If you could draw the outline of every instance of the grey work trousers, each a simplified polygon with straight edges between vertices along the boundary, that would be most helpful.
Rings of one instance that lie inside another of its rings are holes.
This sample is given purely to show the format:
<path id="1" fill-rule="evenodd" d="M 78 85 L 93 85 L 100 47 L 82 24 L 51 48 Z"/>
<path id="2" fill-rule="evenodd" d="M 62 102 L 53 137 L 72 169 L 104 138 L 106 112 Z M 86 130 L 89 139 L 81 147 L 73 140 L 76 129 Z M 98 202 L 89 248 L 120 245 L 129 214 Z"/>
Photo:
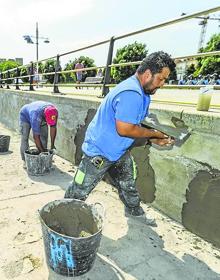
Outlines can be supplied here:
<path id="1" fill-rule="evenodd" d="M 90 157 L 84 154 L 81 161 L 76 173 L 73 181 L 68 188 L 65 194 L 65 198 L 73 198 L 77 199 L 84 200 L 95 187 L 107 172 L 108 173 L 114 186 L 118 189 L 119 196 L 123 203 L 128 207 L 132 208 L 140 205 L 140 199 L 139 194 L 136 188 L 136 165 L 133 158 L 130 153 L 131 152 L 126 152 L 120 159 L 114 162 L 110 161 L 105 158 L 100 156 Z"/>
<path id="2" fill-rule="evenodd" d="M 25 122 L 20 122 L 20 129 L 21 139 L 20 152 L 22 160 L 25 160 L 25 154 L 24 156 L 25 151 L 29 149 L 29 138 L 31 127 L 29 123 Z M 48 138 L 48 126 L 45 124 L 40 127 L 40 136 L 41 142 L 43 146 L 46 150 L 47 146 Z"/>

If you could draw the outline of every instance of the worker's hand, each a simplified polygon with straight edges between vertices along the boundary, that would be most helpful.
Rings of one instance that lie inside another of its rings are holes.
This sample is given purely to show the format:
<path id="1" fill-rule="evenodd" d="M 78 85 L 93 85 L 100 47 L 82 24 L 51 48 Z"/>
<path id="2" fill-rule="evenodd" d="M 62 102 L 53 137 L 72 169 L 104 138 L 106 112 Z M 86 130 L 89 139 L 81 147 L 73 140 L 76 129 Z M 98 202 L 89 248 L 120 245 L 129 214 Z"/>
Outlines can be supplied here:
<path id="1" fill-rule="evenodd" d="M 37 148 L 39 152 L 40 153 L 45 152 L 45 149 L 38 147 Z"/>
<path id="2" fill-rule="evenodd" d="M 173 138 L 169 137 L 168 138 L 160 139 L 155 138 L 148 140 L 152 143 L 160 146 L 165 146 L 169 147 L 173 145 L 175 142 Z"/>
<path id="3" fill-rule="evenodd" d="M 165 134 L 160 131 L 156 130 L 154 130 L 154 133 L 153 138 L 158 138 L 162 139 L 169 138 L 169 136 Z"/>

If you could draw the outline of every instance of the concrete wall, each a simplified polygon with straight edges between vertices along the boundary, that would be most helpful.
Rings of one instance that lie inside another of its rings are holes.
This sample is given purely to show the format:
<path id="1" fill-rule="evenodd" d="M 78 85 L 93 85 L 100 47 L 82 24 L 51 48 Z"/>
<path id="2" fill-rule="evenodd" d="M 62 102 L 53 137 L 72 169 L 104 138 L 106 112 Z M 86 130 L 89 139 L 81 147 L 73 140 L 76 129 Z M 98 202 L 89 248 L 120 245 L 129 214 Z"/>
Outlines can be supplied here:
<path id="1" fill-rule="evenodd" d="M 191 135 L 185 143 L 179 147 L 175 146 L 170 150 L 161 150 L 154 147 L 146 146 L 136 147 L 132 149 L 132 153 L 137 163 L 138 171 L 137 185 L 143 201 L 148 202 L 175 220 L 183 224 L 186 228 L 207 240 L 220 247 L 220 155 L 219 151 L 220 135 L 220 113 L 214 112 L 196 112 L 192 110 L 185 109 L 181 114 L 184 121 L 192 130 Z M 46 100 L 55 104 L 59 111 L 58 134 L 56 145 L 60 155 L 65 158 L 75 163 L 79 162 L 81 154 L 80 148 L 82 143 L 85 131 L 101 100 L 90 99 L 75 97 L 69 97 L 57 95 L 38 94 L 26 92 L 15 92 L 8 90 L 0 89 L 0 121 L 13 129 L 18 129 L 18 114 L 21 107 L 25 104 L 35 100 Z M 168 123 L 173 116 L 179 117 L 182 109 L 160 109 L 152 104 L 150 111 L 156 114 L 159 120 L 164 123 Z"/>
<path id="2" fill-rule="evenodd" d="M 95 111 L 99 105 L 100 100 L 96 102 L 87 100 L 83 100 L 79 98 L 70 98 L 66 96 L 62 95 L 43 94 L 31 92 L 22 92 L 0 89 L 0 121 L 10 128 L 19 131 L 19 112 L 21 107 L 26 104 L 35 101 L 39 100 L 48 101 L 54 104 L 58 108 L 59 114 L 58 128 L 58 132 L 55 145 L 58 151 L 59 155 L 68 160 L 75 163 L 75 155 L 78 156 L 80 149 L 74 142 L 77 141 L 78 143 L 83 142 L 79 136 L 82 132 L 83 136 L 85 131 L 85 122 L 88 122 L 93 116 Z"/>

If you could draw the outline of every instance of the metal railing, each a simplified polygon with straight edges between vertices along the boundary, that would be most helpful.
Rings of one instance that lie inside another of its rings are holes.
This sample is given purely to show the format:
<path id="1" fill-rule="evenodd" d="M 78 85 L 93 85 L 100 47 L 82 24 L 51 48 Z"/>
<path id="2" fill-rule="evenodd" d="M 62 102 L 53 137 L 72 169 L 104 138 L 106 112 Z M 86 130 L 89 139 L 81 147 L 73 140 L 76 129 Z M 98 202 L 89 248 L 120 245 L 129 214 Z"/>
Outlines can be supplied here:
<path id="1" fill-rule="evenodd" d="M 41 60 L 37 61 L 40 63 L 45 62 L 49 60 L 56 59 L 55 70 L 51 72 L 47 73 L 43 73 L 39 74 L 43 77 L 46 76 L 53 76 L 53 84 L 44 84 L 44 86 L 48 86 L 53 87 L 53 93 L 60 93 L 59 86 L 65 87 L 69 87 L 71 86 L 76 87 L 80 86 L 76 83 L 72 83 L 64 84 L 59 82 L 60 75 L 64 75 L 68 73 L 73 73 L 81 71 L 87 71 L 101 69 L 99 68 L 105 69 L 105 73 L 103 83 L 98 85 L 94 84 L 85 84 L 81 83 L 80 87 L 102 87 L 102 96 L 105 96 L 108 92 L 110 87 L 115 86 L 115 84 L 110 84 L 110 75 L 112 67 L 122 67 L 138 65 L 142 62 L 141 61 L 129 62 L 116 64 L 112 64 L 114 45 L 115 41 L 131 36 L 150 31 L 175 24 L 203 15 L 207 15 L 215 12 L 220 10 L 220 6 L 214 8 L 186 15 L 152 26 L 143 29 L 113 37 L 109 39 L 105 40 L 83 47 Z M 81 69 L 76 69 L 61 71 L 60 68 L 60 57 L 75 53 L 80 51 L 85 50 L 102 45 L 106 44 L 109 43 L 109 47 L 107 59 L 105 66 L 89 67 Z M 15 86 L 15 89 L 19 90 L 21 86 L 29 86 L 29 90 L 33 91 L 35 86 L 34 79 L 35 74 L 34 71 L 34 65 L 37 62 L 32 62 L 26 65 L 17 67 L 4 72 L 0 73 L 0 89 L 4 85 L 8 90 L 10 87 L 10 85 Z M 199 53 L 192 55 L 182 56 L 174 58 L 179 60 L 182 59 L 188 59 L 201 57 L 214 56 L 218 56 L 220 53 L 220 51 L 214 51 L 216 52 Z M 24 75 L 20 75 L 21 70 L 25 67 L 28 69 L 28 74 Z M 25 78 L 30 80 L 26 83 L 20 81 Z"/>

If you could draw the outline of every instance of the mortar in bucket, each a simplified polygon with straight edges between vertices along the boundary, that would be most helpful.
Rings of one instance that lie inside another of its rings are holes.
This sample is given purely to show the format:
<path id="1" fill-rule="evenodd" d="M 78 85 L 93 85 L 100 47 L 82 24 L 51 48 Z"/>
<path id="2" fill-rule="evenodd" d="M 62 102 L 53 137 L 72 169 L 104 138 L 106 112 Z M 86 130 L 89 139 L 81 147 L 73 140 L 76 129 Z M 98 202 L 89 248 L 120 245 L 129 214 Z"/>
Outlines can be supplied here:
<path id="1" fill-rule="evenodd" d="M 52 166 L 53 151 L 49 151 L 40 153 L 37 149 L 30 149 L 25 151 L 25 160 L 28 174 L 37 176 L 42 175 L 43 175 L 49 172 Z"/>
<path id="2" fill-rule="evenodd" d="M 57 273 L 67 276 L 79 276 L 89 271 L 93 266 L 100 243 L 103 225 L 104 215 L 104 207 L 99 203 L 89 205 L 80 200 L 72 199 L 63 199 L 59 200 L 53 201 L 45 205 L 39 212 L 42 229 L 46 259 L 48 266 Z"/>
<path id="3" fill-rule="evenodd" d="M 6 135 L 0 135 L 0 150 L 1 154 L 3 152 L 8 152 L 10 141 L 10 136 Z"/>

